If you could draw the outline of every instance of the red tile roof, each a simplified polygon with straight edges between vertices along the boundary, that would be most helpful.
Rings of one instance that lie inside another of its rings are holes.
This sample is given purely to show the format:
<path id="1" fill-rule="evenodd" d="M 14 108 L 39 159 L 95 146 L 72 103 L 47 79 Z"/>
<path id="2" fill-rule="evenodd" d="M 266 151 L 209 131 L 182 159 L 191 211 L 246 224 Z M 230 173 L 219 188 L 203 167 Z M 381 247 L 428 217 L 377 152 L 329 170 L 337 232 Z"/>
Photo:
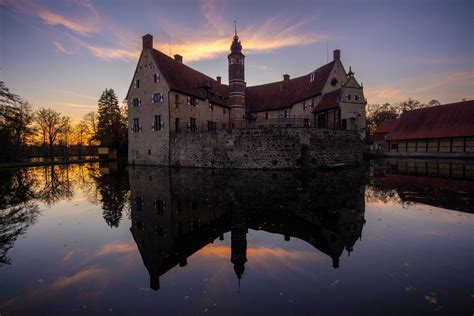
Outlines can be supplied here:
<path id="1" fill-rule="evenodd" d="M 337 89 L 337 90 L 324 94 L 320 101 L 316 105 L 314 110 L 313 111 L 314 113 L 323 111 L 337 107 L 339 102 L 341 93 L 341 89 Z"/>
<path id="2" fill-rule="evenodd" d="M 246 105 L 249 106 L 252 112 L 258 112 L 276 110 L 290 107 L 296 103 L 310 98 L 320 94 L 333 68 L 335 62 L 333 61 L 313 71 L 314 73 L 314 80 L 310 82 L 310 74 L 309 74 L 285 81 L 285 80 L 262 85 L 247 87 L 246 90 Z"/>
<path id="3" fill-rule="evenodd" d="M 170 89 L 184 94 L 202 99 L 208 98 L 211 102 L 223 105 L 226 105 L 225 99 L 228 94 L 228 86 L 226 85 L 220 84 L 214 79 L 200 72 L 195 70 L 184 64 L 176 61 L 172 58 L 161 52 L 155 49 L 152 50 L 152 55 L 159 69 L 168 82 Z M 213 95 L 207 95 L 205 87 L 209 82 L 212 86 Z"/>
<path id="4" fill-rule="evenodd" d="M 398 140 L 430 138 L 455 137 L 474 136 L 474 100 L 442 105 L 405 112 L 401 116 L 391 132 L 387 135 L 387 140 Z"/>
<path id="5" fill-rule="evenodd" d="M 390 133 L 399 120 L 397 119 L 393 119 L 391 120 L 387 120 L 382 122 L 379 127 L 378 127 L 374 133 L 375 134 L 383 134 Z"/>

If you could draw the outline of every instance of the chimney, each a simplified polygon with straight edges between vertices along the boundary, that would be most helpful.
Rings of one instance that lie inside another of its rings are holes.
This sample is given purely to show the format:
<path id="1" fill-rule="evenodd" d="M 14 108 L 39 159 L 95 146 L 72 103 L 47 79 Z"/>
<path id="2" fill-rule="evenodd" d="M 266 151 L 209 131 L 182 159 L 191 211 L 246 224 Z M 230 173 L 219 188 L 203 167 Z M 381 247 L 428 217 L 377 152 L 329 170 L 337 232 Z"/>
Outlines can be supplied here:
<path id="1" fill-rule="evenodd" d="M 284 74 L 283 77 L 284 81 L 289 81 L 290 79 L 290 78 L 289 74 Z"/>
<path id="2" fill-rule="evenodd" d="M 149 34 L 147 34 L 143 36 L 142 39 L 143 50 L 148 49 L 152 49 L 153 47 L 153 36 Z"/>
<path id="3" fill-rule="evenodd" d="M 174 55 L 174 60 L 180 63 L 183 63 L 183 57 L 181 55 L 177 54 Z"/>
<path id="4" fill-rule="evenodd" d="M 216 79 L 216 80 L 220 85 L 221 83 L 221 76 L 217 76 Z"/>
<path id="5" fill-rule="evenodd" d="M 337 49 L 333 51 L 333 54 L 334 60 L 340 60 L 341 51 L 338 49 Z"/>

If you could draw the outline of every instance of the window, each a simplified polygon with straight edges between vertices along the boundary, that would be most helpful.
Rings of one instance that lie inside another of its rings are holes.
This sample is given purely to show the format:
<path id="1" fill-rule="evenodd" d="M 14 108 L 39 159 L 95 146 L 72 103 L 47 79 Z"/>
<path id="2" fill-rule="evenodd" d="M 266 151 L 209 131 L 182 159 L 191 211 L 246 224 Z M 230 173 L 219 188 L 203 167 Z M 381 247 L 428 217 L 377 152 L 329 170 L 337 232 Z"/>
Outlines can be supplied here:
<path id="1" fill-rule="evenodd" d="M 230 60 L 230 64 L 235 64 L 235 58 L 231 58 Z"/>
<path id="2" fill-rule="evenodd" d="M 314 107 L 314 103 L 315 103 L 314 99 L 315 98 L 311 99 L 311 103 L 310 106 L 312 110 Z"/>
<path id="3" fill-rule="evenodd" d="M 163 101 L 163 93 L 156 93 L 152 95 L 152 103 L 158 103 Z"/>
<path id="4" fill-rule="evenodd" d="M 355 101 L 359 101 L 360 97 L 359 95 L 355 95 L 355 97 L 354 95 Z"/>
<path id="5" fill-rule="evenodd" d="M 224 115 L 227 114 L 227 109 L 225 108 L 223 108 L 223 113 Z"/>
<path id="6" fill-rule="evenodd" d="M 148 152 L 148 155 L 151 155 L 151 150 L 149 148 Z"/>
<path id="7" fill-rule="evenodd" d="M 214 108 L 214 107 L 212 103 L 209 103 L 209 111 L 211 111 L 212 112 Z"/>
<path id="8" fill-rule="evenodd" d="M 160 81 L 160 74 L 154 74 L 154 83 L 159 83 Z"/>
<path id="9" fill-rule="evenodd" d="M 321 113 L 319 114 L 318 115 L 318 128 L 325 128 L 326 126 L 326 117 L 325 113 Z"/>
<path id="10" fill-rule="evenodd" d="M 194 97 L 187 97 L 187 104 L 191 106 L 197 106 L 195 107 L 199 106 L 199 100 L 198 100 Z"/>
<path id="11" fill-rule="evenodd" d="M 133 121 L 132 131 L 136 133 L 136 132 L 140 132 L 142 130 L 141 127 L 140 123 L 139 122 L 139 118 L 134 118 Z"/>
<path id="12" fill-rule="evenodd" d="M 308 128 L 311 126 L 309 118 L 304 118 L 303 125 L 303 127 Z"/>
<path id="13" fill-rule="evenodd" d="M 155 115 L 154 118 L 154 122 L 152 126 L 152 131 L 160 131 L 164 129 L 164 122 L 162 122 L 161 117 L 161 115 Z"/>
<path id="14" fill-rule="evenodd" d="M 208 121 L 208 131 L 215 131 L 217 129 L 217 125 L 216 122 L 210 121 Z"/>
<path id="15" fill-rule="evenodd" d="M 141 106 L 141 99 L 137 98 L 133 98 L 135 99 L 132 99 L 132 107 L 136 107 Z"/>
<path id="16" fill-rule="evenodd" d="M 303 110 L 306 111 L 307 107 L 306 101 L 303 101 Z"/>
<path id="17" fill-rule="evenodd" d="M 265 115 L 265 120 L 268 120 L 269 116 L 268 112 L 266 112 Z"/>
<path id="18" fill-rule="evenodd" d="M 349 102 L 351 100 L 351 96 L 349 93 L 346 97 L 346 98 Z"/>
<path id="19" fill-rule="evenodd" d="M 179 106 L 180 101 L 180 97 L 177 93 L 175 96 L 175 107 L 178 108 Z"/>
<path id="20" fill-rule="evenodd" d="M 180 123 L 180 119 L 179 118 L 175 118 L 175 132 L 178 133 L 180 132 L 180 125 L 179 127 Z"/>
<path id="21" fill-rule="evenodd" d="M 157 225 L 155 228 L 155 233 L 159 236 L 163 237 L 167 235 L 167 231 L 166 228 L 160 227 L 162 226 Z M 164 254 L 164 249 L 162 251 Z"/>
<path id="22" fill-rule="evenodd" d="M 289 116 L 289 112 L 290 111 L 286 110 L 284 112 L 284 118 L 288 118 Z"/>
<path id="23" fill-rule="evenodd" d="M 162 200 L 156 198 L 154 202 L 156 210 L 158 214 L 159 215 L 163 215 L 166 208 L 166 202 Z"/>
<path id="24" fill-rule="evenodd" d="M 313 82 L 315 78 L 315 76 L 314 72 L 310 74 L 310 82 Z"/>
<path id="25" fill-rule="evenodd" d="M 141 80 L 137 79 L 135 81 L 135 88 L 139 88 L 140 86 L 140 81 Z"/>
<path id="26" fill-rule="evenodd" d="M 345 130 L 347 129 L 347 119 L 342 119 L 342 129 Z"/>
<path id="27" fill-rule="evenodd" d="M 190 122 L 188 124 L 188 131 L 197 131 L 196 119 L 194 118 L 190 118 Z"/>
<path id="28" fill-rule="evenodd" d="M 390 146 L 390 150 L 398 150 L 398 143 L 391 143 Z"/>
<path id="29" fill-rule="evenodd" d="M 144 203 L 144 199 L 142 197 L 136 196 L 134 200 L 137 212 L 138 211 L 142 211 L 142 208 Z"/>

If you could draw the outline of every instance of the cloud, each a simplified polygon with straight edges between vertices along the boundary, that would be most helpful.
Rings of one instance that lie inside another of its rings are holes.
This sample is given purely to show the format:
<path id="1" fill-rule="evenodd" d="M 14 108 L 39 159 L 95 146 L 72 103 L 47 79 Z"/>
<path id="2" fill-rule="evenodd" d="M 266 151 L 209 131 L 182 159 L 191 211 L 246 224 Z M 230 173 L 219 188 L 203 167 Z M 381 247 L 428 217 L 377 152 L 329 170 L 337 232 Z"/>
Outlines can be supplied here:
<path id="1" fill-rule="evenodd" d="M 27 0 L 4 0 L 3 4 L 8 5 L 21 14 L 31 16 L 37 16 L 46 24 L 56 26 L 61 26 L 71 31 L 87 37 L 92 33 L 97 33 L 100 29 L 100 16 L 89 1 L 71 1 L 70 3 L 74 8 L 74 10 L 69 10 L 75 13 L 75 17 L 60 14 L 40 5 L 39 2 Z"/>
<path id="2" fill-rule="evenodd" d="M 130 242 L 132 243 L 111 243 L 103 245 L 96 254 L 96 256 L 105 256 L 115 254 L 120 254 L 136 252 L 137 248 L 135 244 L 135 243 Z"/>
<path id="3" fill-rule="evenodd" d="M 71 55 L 75 55 L 79 54 L 79 51 L 77 49 L 71 50 L 65 48 L 62 44 L 57 41 L 53 41 L 53 44 L 54 46 L 57 50 L 58 51 L 65 54 Z"/>
<path id="4" fill-rule="evenodd" d="M 464 71 L 450 72 L 441 74 L 437 74 L 424 79 L 420 85 L 416 86 L 413 91 L 416 93 L 433 91 L 440 88 L 448 86 L 452 86 L 456 85 L 460 83 L 467 82 L 472 85 L 474 82 L 474 70 L 470 69 L 472 70 Z"/>
<path id="5" fill-rule="evenodd" d="M 61 276 L 56 279 L 51 286 L 51 290 L 60 290 L 80 282 L 89 279 L 95 279 L 100 276 L 104 274 L 105 270 L 93 267 L 83 270 L 78 272 L 71 276 Z"/>
<path id="6" fill-rule="evenodd" d="M 398 89 L 388 88 L 381 88 L 383 89 L 378 89 L 374 91 L 369 90 L 367 94 L 370 96 L 387 100 L 400 100 L 405 98 Z"/>
<path id="7" fill-rule="evenodd" d="M 173 53 L 178 53 L 184 56 L 185 61 L 195 61 L 216 58 L 228 53 L 233 33 L 232 24 L 222 14 L 223 10 L 219 6 L 215 0 L 202 0 L 200 4 L 206 23 L 189 27 L 170 19 L 164 15 L 159 14 L 158 23 L 165 32 L 179 39 L 171 44 Z M 257 23 L 247 24 L 237 32 L 242 42 L 243 48 L 246 53 L 256 54 L 267 53 L 283 48 L 293 46 L 303 46 L 320 42 L 329 38 L 327 34 L 319 33 L 311 27 L 311 32 L 306 31 L 308 25 L 315 21 L 315 17 L 303 18 L 290 17 L 280 14 Z M 160 50 L 167 52 L 168 48 L 167 44 L 157 45 Z M 209 33 L 209 27 L 218 32 Z"/>
<path id="8" fill-rule="evenodd" d="M 443 72 L 419 75 L 395 80 L 386 85 L 364 89 L 370 103 L 399 102 L 404 100 L 410 97 L 421 101 L 426 102 L 433 99 L 437 99 L 444 103 L 459 101 L 463 98 L 469 99 L 474 97 L 472 92 L 467 95 L 460 95 L 460 91 L 467 91 L 474 82 L 474 69 L 469 69 L 471 70 Z"/>
<path id="9" fill-rule="evenodd" d="M 88 35 L 93 32 L 97 31 L 95 23 L 92 24 L 75 22 L 65 17 L 47 10 L 40 10 L 36 12 L 40 18 L 47 24 L 52 25 L 61 25 L 70 30 L 78 33 L 82 35 Z"/>
<path id="10" fill-rule="evenodd" d="M 78 108 L 95 109 L 97 108 L 97 105 L 84 104 L 70 103 L 59 103 L 62 105 L 69 107 Z"/>
<path id="11" fill-rule="evenodd" d="M 105 60 L 114 60 L 119 59 L 128 62 L 132 60 L 136 60 L 139 57 L 140 53 L 139 51 L 136 51 L 125 48 L 117 47 L 113 48 L 98 46 L 91 44 L 84 44 L 84 48 L 85 47 L 95 56 Z"/>

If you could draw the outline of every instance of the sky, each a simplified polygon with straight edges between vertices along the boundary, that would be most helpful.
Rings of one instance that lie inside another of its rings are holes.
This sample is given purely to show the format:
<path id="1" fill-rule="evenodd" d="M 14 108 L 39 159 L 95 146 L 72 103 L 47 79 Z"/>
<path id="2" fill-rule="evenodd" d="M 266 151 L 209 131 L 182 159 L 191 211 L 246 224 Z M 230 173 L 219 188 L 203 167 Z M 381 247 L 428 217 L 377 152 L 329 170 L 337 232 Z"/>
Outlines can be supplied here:
<path id="1" fill-rule="evenodd" d="M 125 98 L 141 49 L 141 37 L 148 32 L 154 36 L 154 47 L 167 54 L 181 54 L 185 64 L 212 77 L 220 76 L 227 82 L 227 56 L 233 36 L 235 19 L 246 59 L 246 80 L 248 86 L 282 80 L 282 74 L 288 73 L 292 78 L 307 74 L 331 60 L 333 49 L 341 49 L 341 57 L 346 70 L 351 66 L 358 81 L 363 83 L 365 95 L 369 104 L 394 103 L 402 101 L 410 97 L 425 102 L 436 99 L 443 103 L 474 99 L 474 0 L 327 0 L 323 1 L 295 0 L 237 1 L 215 0 L 183 1 L 66 0 L 60 1 L 0 0 L 0 80 L 5 82 L 8 88 L 33 104 L 35 108 L 50 107 L 77 120 L 86 113 L 97 109 L 97 100 L 106 88 L 113 88 L 121 101 Z"/>

